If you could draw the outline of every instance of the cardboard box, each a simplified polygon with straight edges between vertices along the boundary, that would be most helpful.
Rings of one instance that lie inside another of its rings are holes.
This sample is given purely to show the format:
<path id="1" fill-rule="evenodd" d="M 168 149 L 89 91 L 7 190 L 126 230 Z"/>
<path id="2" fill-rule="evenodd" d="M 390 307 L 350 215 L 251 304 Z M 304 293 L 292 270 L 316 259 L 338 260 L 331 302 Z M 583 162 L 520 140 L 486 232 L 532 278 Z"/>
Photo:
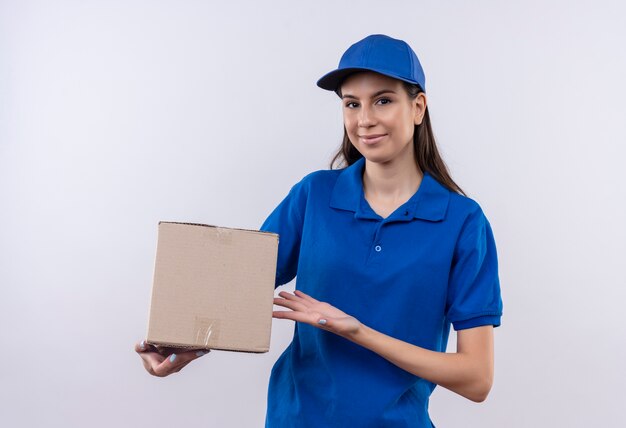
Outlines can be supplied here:
<path id="1" fill-rule="evenodd" d="M 176 347 L 215 349 L 260 353 L 269 351 L 278 245 L 278 235 L 274 233 L 191 223 L 166 222 L 160 221 L 158 227 L 158 239 L 147 338 L 147 343 Z"/>

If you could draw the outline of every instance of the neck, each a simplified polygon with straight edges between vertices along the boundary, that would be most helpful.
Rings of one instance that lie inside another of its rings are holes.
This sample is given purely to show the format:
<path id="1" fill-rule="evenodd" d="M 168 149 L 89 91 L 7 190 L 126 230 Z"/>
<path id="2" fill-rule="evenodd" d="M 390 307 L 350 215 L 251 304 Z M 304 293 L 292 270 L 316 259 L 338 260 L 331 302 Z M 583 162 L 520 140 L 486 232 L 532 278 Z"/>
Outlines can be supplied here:
<path id="1" fill-rule="evenodd" d="M 423 176 L 422 170 L 421 172 L 412 155 L 397 158 L 392 161 L 384 163 L 377 163 L 365 159 L 365 167 L 363 175 L 363 184 L 365 195 L 377 198 L 383 200 L 393 201 L 406 199 L 414 194 L 420 186 Z"/>

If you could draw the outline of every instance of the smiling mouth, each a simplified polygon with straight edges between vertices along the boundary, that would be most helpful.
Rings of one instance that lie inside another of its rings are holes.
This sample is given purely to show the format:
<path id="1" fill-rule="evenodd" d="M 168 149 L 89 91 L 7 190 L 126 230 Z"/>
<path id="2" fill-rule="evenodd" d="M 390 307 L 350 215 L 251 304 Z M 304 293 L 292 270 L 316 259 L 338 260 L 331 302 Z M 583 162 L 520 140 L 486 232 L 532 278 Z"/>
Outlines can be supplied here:
<path id="1" fill-rule="evenodd" d="M 360 140 L 365 144 L 374 144 L 382 140 L 387 134 L 381 134 L 383 135 L 378 134 L 380 135 L 366 136 L 359 136 Z"/>

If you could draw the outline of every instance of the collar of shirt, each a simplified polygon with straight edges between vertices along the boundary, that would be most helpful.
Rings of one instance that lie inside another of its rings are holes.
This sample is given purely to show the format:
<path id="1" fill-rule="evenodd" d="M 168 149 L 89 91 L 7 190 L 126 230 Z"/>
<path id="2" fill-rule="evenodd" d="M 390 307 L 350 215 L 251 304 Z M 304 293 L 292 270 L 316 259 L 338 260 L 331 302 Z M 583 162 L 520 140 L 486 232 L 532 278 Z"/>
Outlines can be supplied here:
<path id="1" fill-rule="evenodd" d="M 383 220 L 388 221 L 409 221 L 415 218 L 433 221 L 442 220 L 445 216 L 450 197 L 450 191 L 438 182 L 429 172 L 425 172 L 420 185 L 416 193 L 398 209 L 388 217 Z M 363 189 L 362 176 L 366 158 L 362 157 L 348 167 L 342 170 L 338 177 L 330 199 L 330 207 L 355 212 L 355 218 L 372 219 L 380 219 L 381 217 L 373 211 L 365 199 Z"/>

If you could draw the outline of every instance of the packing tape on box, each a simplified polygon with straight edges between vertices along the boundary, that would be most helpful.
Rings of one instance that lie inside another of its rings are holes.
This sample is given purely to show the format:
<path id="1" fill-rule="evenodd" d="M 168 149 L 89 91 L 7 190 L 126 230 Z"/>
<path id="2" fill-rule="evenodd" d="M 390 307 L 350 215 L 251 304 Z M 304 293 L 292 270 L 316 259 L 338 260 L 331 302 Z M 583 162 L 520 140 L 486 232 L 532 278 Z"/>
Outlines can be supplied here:
<path id="1" fill-rule="evenodd" d="M 205 348 L 211 348 L 210 343 L 215 343 L 219 341 L 220 325 L 220 320 L 201 317 L 195 317 L 194 325 L 196 341 L 196 344 Z"/>

